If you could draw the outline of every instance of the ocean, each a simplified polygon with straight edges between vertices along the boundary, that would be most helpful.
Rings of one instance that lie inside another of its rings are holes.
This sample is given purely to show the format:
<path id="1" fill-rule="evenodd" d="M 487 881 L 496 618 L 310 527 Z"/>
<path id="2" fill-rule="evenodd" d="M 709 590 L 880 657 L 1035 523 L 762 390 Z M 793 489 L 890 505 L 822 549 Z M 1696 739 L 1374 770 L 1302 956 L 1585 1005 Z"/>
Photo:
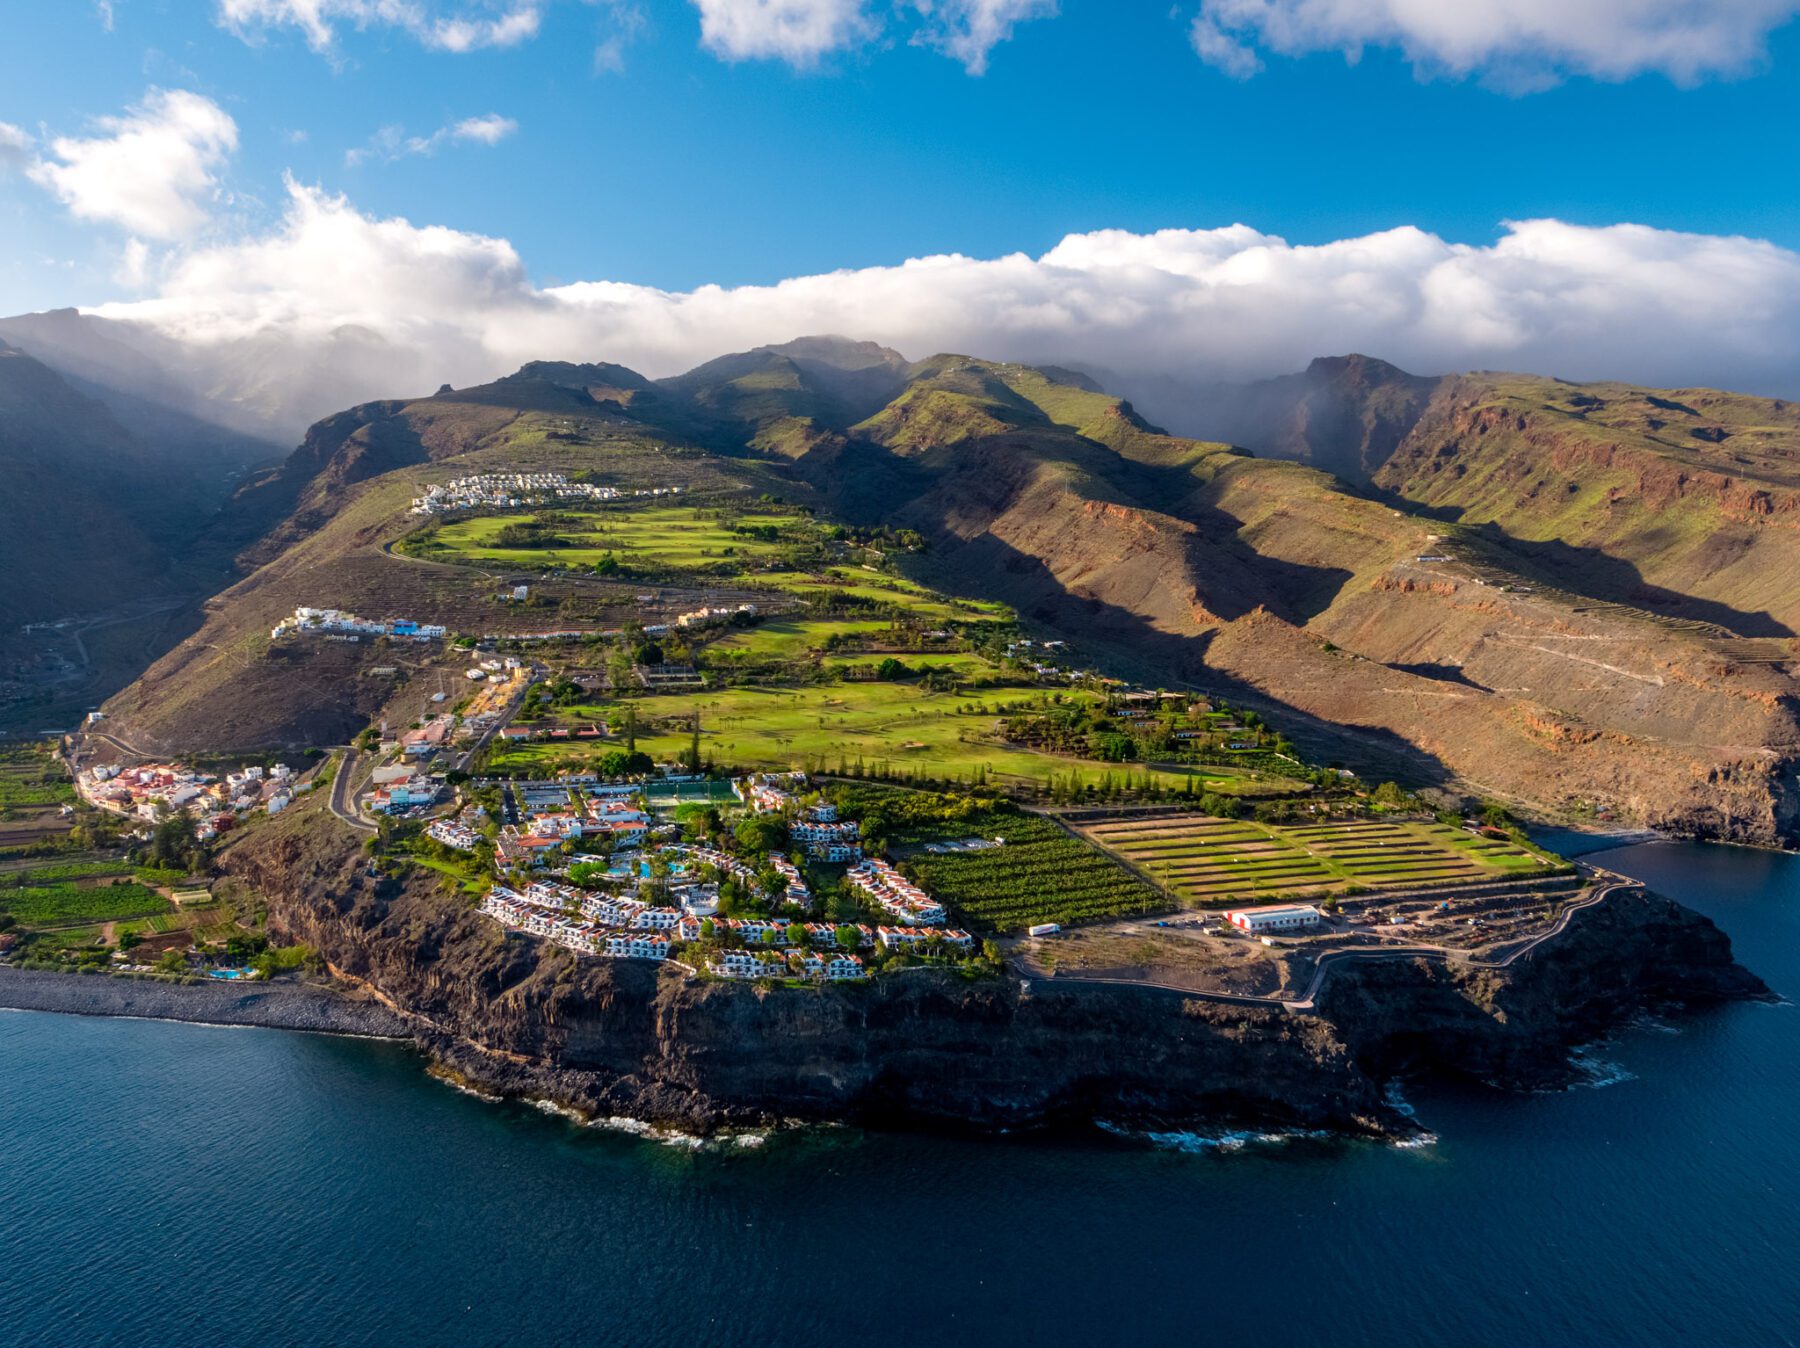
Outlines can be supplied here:
<path id="1" fill-rule="evenodd" d="M 388 1044 L 271 1031 L 0 1013 L 0 1345 L 434 1345 L 661 1345 L 1021 1344 L 1440 1345 L 1774 1345 L 1800 1342 L 1800 1009 L 1742 1004 L 1630 1030 L 1585 1056 L 1589 1086 L 1527 1097 L 1438 1084 L 1408 1093 L 1436 1140 L 1410 1149 L 1321 1138 L 1172 1138 L 1148 1147 L 1116 1139 L 968 1139 L 816 1129 L 701 1148 L 586 1126 L 521 1105 L 484 1102 L 427 1077 L 414 1053 Z M 1782 993 L 1800 993 L 1800 858 L 1724 848 L 1654 843 L 1608 852 L 1604 861 L 1709 914 L 1731 934 L 1740 958 Z"/>

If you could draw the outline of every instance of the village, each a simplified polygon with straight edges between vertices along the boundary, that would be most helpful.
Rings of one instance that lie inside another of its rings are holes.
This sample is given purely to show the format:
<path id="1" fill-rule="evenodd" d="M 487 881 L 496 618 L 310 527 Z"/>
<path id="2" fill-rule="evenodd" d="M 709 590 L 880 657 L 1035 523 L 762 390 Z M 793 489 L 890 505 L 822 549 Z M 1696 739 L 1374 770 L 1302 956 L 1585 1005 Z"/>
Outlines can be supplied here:
<path id="1" fill-rule="evenodd" d="M 82 770 L 75 778 L 76 795 L 88 805 L 139 824 L 154 824 L 173 815 L 188 813 L 194 820 L 196 836 L 204 842 L 235 826 L 241 819 L 253 813 L 278 814 L 313 787 L 312 779 L 279 762 L 268 768 L 252 764 L 221 777 L 182 764 L 162 763 L 120 768 L 102 764 Z"/>
<path id="2" fill-rule="evenodd" d="M 321 635 L 329 639 L 357 641 L 364 637 L 386 637 L 419 641 L 440 640 L 448 634 L 443 625 L 422 624 L 410 619 L 368 620 L 338 609 L 301 606 L 271 630 L 271 640 L 280 640 L 289 635 Z"/>
<path id="3" fill-rule="evenodd" d="M 690 973 L 729 979 L 792 979 L 839 982 L 868 978 L 871 964 L 899 955 L 951 960 L 975 955 L 975 938 L 948 925 L 948 910 L 882 860 L 863 857 L 857 826 L 808 787 L 804 774 L 734 778 L 729 785 L 732 801 L 765 826 L 755 835 L 767 841 L 786 833 L 780 848 L 728 852 L 711 845 L 679 840 L 683 831 L 644 808 L 645 787 L 604 782 L 505 783 L 502 810 L 518 819 L 488 828 L 489 812 L 479 804 L 428 825 L 424 834 L 439 846 L 473 856 L 490 853 L 497 878 L 486 890 L 479 909 L 507 931 L 544 939 L 583 956 L 670 962 Z M 842 867 L 838 921 L 829 921 L 802 867 Z M 845 902 L 864 910 L 871 920 L 843 918 Z"/>
<path id="4" fill-rule="evenodd" d="M 486 509 L 509 509 L 548 502 L 569 501 L 593 503 L 614 501 L 628 497 L 658 497 L 679 495 L 682 489 L 679 485 L 627 492 L 612 486 L 572 481 L 565 474 L 542 472 L 513 472 L 467 476 L 431 486 L 411 503 L 410 514 L 429 516 Z"/>

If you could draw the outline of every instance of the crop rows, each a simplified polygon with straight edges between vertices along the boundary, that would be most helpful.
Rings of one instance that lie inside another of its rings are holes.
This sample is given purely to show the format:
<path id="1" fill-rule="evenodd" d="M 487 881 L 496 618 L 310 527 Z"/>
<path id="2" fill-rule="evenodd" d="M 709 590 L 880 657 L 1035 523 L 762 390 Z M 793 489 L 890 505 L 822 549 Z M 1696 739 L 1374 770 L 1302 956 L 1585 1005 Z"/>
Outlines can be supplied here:
<path id="1" fill-rule="evenodd" d="M 1151 910 L 1166 905 L 1162 896 L 1152 887 L 1048 821 L 1027 816 L 1007 818 L 1000 829 L 1007 842 L 1002 847 L 976 852 L 922 855 L 909 860 L 907 868 L 924 888 L 953 907 L 963 921 L 1000 930 L 1016 930 L 1043 922 L 1074 923 Z"/>
<path id="2" fill-rule="evenodd" d="M 132 883 L 92 887 L 64 884 L 0 889 L 0 910 L 26 925 L 44 926 L 134 918 L 168 911 L 167 901 L 142 885 Z"/>
<path id="3" fill-rule="evenodd" d="M 1539 865 L 1537 857 L 1509 841 L 1480 838 L 1444 825 L 1423 826 L 1375 820 L 1278 828 L 1195 815 L 1139 820 L 1102 821 L 1089 827 L 1094 838 L 1185 898 L 1199 903 L 1216 903 L 1357 884 L 1383 886 L 1489 879 Z"/>

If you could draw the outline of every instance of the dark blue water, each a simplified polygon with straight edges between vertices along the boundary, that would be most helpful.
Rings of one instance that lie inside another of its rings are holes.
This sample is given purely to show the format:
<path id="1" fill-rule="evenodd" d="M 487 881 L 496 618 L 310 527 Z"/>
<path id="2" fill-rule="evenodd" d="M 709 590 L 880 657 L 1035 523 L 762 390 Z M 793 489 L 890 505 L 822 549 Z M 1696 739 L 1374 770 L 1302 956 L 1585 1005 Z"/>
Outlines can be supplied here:
<path id="1" fill-rule="evenodd" d="M 426 1078 L 405 1050 L 323 1037 L 23 1014 L 0 1015 L 0 1345 L 523 1344 L 751 1345 L 1104 1343 L 1284 1345 L 1770 1345 L 1800 1341 L 1800 1010 L 1744 1005 L 1629 1034 L 1602 1052 L 1616 1085 L 1527 1098 L 1439 1089 L 1413 1101 L 1440 1140 L 1420 1150 L 1302 1141 L 1196 1154 L 1050 1142 L 982 1142 L 836 1132 L 773 1139 L 755 1150 L 687 1152 L 468 1098 Z M 1709 913 L 1730 931 L 1744 960 L 1784 992 L 1800 989 L 1800 858 L 1661 844 L 1608 853 L 1606 861 Z"/>

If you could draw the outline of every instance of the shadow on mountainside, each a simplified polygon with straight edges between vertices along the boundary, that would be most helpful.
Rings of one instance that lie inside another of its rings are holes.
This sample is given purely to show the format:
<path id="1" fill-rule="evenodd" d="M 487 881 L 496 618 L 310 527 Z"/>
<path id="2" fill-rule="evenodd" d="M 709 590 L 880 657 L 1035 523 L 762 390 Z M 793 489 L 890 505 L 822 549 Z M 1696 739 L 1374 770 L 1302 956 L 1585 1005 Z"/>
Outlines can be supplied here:
<path id="1" fill-rule="evenodd" d="M 1247 682 L 1208 666 L 1205 653 L 1214 635 L 1182 636 L 1158 630 L 1142 617 L 1116 605 L 1067 592 L 1041 560 L 1022 553 L 988 534 L 961 543 L 951 540 L 941 543 L 919 568 L 920 578 L 943 586 L 948 591 L 1008 602 L 1024 617 L 1070 643 L 1080 661 L 1094 660 L 1108 673 L 1156 686 L 1203 692 L 1268 716 L 1300 749 L 1311 764 L 1349 766 L 1367 780 L 1393 780 L 1411 788 L 1451 787 L 1453 775 L 1441 760 L 1388 729 L 1334 723 L 1309 714 Z"/>
<path id="2" fill-rule="evenodd" d="M 1518 539 L 1492 523 L 1472 527 L 1478 541 L 1498 550 L 1507 566 L 1525 578 L 1587 598 L 1641 608 L 1672 619 L 1712 624 L 1743 638 L 1792 637 L 1797 633 L 1770 612 L 1744 609 L 1649 583 L 1635 563 L 1591 547 L 1576 546 L 1559 540 L 1534 541 Z M 1729 551 L 1729 539 L 1719 539 L 1719 549 Z"/>
<path id="3" fill-rule="evenodd" d="M 1575 545 L 1559 539 L 1527 540 L 1510 533 L 1495 522 L 1465 522 L 1463 506 L 1426 506 L 1391 490 L 1370 487 L 1367 495 L 1392 509 L 1437 522 L 1462 525 L 1477 545 L 1485 545 L 1488 561 L 1534 583 L 1592 600 L 1641 608 L 1672 619 L 1710 624 L 1745 638 L 1791 637 L 1798 634 L 1770 611 L 1750 610 L 1650 583 L 1636 564 L 1595 547 Z M 1722 569 L 1750 544 L 1748 540 L 1722 529 L 1704 545 L 1714 556 L 1714 566 Z"/>

